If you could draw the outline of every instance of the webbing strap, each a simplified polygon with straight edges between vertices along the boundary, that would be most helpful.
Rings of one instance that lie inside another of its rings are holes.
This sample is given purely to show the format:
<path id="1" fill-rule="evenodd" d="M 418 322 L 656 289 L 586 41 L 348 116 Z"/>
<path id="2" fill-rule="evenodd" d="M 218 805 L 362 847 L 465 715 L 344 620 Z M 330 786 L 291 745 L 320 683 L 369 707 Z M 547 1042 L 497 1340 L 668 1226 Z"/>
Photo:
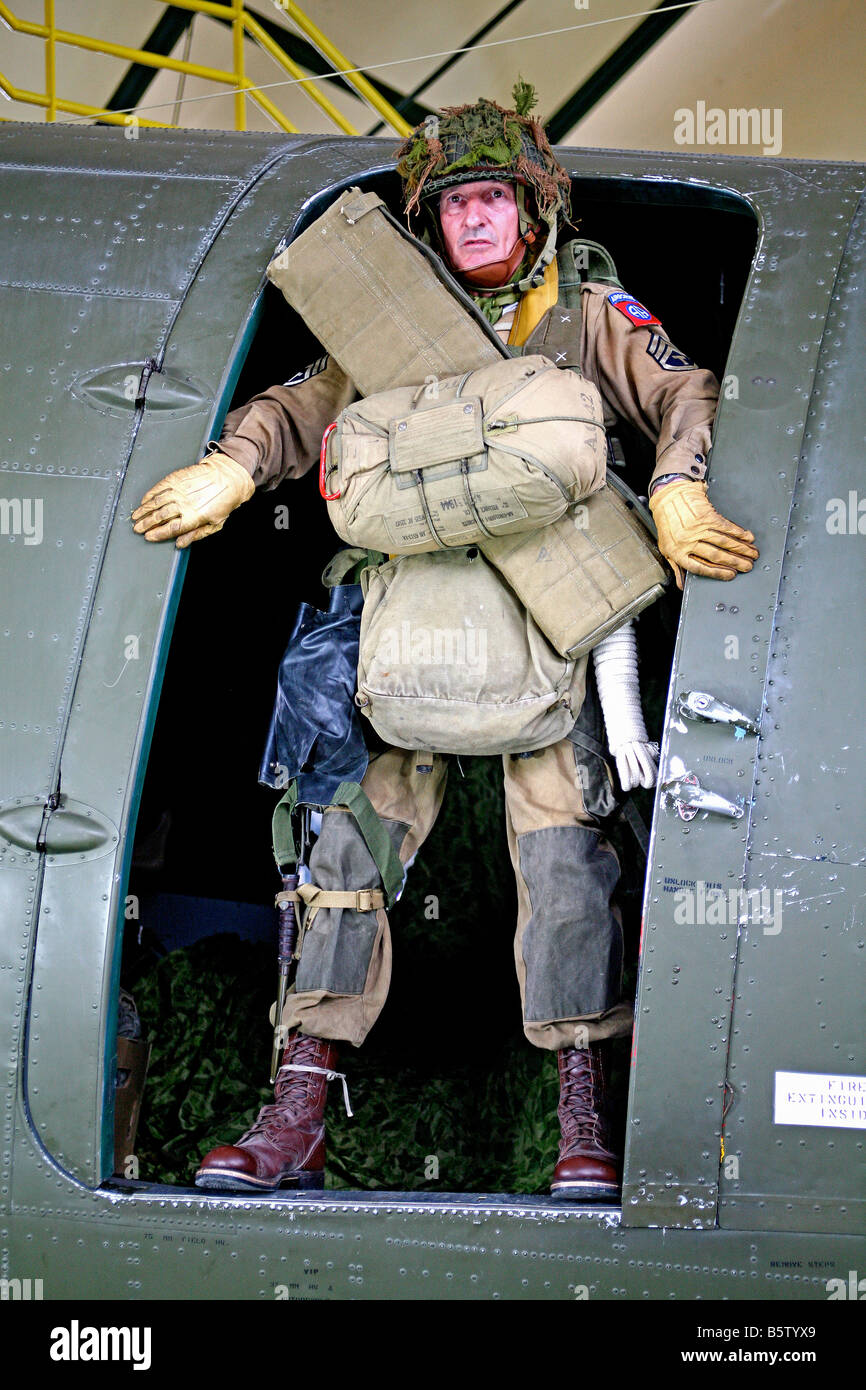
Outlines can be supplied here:
<path id="1" fill-rule="evenodd" d="M 624 803 L 622 813 L 624 818 L 631 827 L 645 860 L 648 858 L 649 840 L 649 832 L 633 800 L 629 797 Z"/>
<path id="2" fill-rule="evenodd" d="M 300 884 L 297 890 L 285 890 L 276 895 L 275 904 L 278 908 L 287 902 L 302 903 L 314 908 L 347 908 L 365 912 L 384 907 L 385 903 L 384 894 L 381 889 L 337 890 L 325 890 L 311 883 Z"/>
<path id="3" fill-rule="evenodd" d="M 605 762 L 608 756 L 607 751 L 603 744 L 586 732 L 573 727 L 566 736 L 572 743 L 596 755 Z"/>
<path id="4" fill-rule="evenodd" d="M 293 833 L 292 818 L 297 802 L 297 782 L 293 780 L 275 808 L 272 817 L 272 840 L 274 857 L 278 868 L 297 863 L 298 852 Z"/>
<path id="5" fill-rule="evenodd" d="M 354 547 L 341 550 L 331 559 L 322 574 L 322 583 L 327 589 L 346 584 L 360 583 L 360 573 L 366 566 L 376 566 L 382 563 L 385 557 L 383 553 L 359 547 Z"/>
<path id="6" fill-rule="evenodd" d="M 578 308 L 580 304 L 580 285 L 588 281 L 608 283 L 617 287 L 622 287 L 614 261 L 605 248 L 595 241 L 578 239 L 567 243 L 557 253 L 559 284 L 558 303 L 571 308 Z"/>
<path id="7" fill-rule="evenodd" d="M 382 879 L 389 906 L 393 904 L 403 884 L 404 878 L 403 867 L 388 833 L 359 783 L 344 782 L 337 788 L 332 805 L 346 807 L 354 817 Z"/>
<path id="8" fill-rule="evenodd" d="M 346 808 L 353 816 L 382 879 L 388 904 L 392 905 L 403 884 L 404 878 L 403 866 L 388 834 L 359 783 L 343 782 L 338 787 L 331 804 Z M 297 783 L 293 780 L 273 811 L 272 826 L 273 853 L 278 868 L 297 863 L 298 853 L 293 831 L 292 819 L 297 803 Z M 353 906 L 355 894 L 350 894 L 353 902 L 327 903 L 320 899 L 315 906 Z M 376 902 L 372 905 L 378 907 L 384 904 Z"/>

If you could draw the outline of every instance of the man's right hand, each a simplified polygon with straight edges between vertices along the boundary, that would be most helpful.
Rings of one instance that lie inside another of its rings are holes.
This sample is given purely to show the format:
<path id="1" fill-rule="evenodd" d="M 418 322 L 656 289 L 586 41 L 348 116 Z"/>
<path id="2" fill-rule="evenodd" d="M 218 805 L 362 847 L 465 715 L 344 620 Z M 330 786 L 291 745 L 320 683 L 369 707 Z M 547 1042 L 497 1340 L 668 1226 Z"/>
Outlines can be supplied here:
<path id="1" fill-rule="evenodd" d="M 754 545 L 754 534 L 726 519 L 709 502 L 706 483 L 683 478 L 657 487 L 650 497 L 649 506 L 657 526 L 659 550 L 672 566 L 678 587 L 683 588 L 682 571 L 728 581 L 737 574 L 750 571 L 760 553 Z"/>
<path id="2" fill-rule="evenodd" d="M 178 548 L 186 548 L 194 541 L 217 532 L 234 509 L 250 498 L 256 490 L 252 478 L 244 468 L 226 455 L 215 452 L 203 461 L 170 473 L 145 494 L 139 506 L 132 514 L 135 531 L 153 542 L 175 539 Z"/>

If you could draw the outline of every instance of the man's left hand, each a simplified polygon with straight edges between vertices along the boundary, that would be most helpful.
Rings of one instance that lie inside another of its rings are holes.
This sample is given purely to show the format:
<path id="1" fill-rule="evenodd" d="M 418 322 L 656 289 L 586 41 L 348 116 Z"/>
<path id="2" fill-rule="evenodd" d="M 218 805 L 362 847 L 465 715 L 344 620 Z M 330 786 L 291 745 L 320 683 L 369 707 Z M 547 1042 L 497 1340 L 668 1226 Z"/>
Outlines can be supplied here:
<path id="1" fill-rule="evenodd" d="M 759 555 L 753 533 L 726 519 L 709 502 L 706 483 L 683 478 L 659 486 L 649 498 L 649 506 L 657 525 L 659 550 L 672 566 L 678 587 L 683 588 L 682 571 L 728 581 L 738 573 L 748 572 Z"/>

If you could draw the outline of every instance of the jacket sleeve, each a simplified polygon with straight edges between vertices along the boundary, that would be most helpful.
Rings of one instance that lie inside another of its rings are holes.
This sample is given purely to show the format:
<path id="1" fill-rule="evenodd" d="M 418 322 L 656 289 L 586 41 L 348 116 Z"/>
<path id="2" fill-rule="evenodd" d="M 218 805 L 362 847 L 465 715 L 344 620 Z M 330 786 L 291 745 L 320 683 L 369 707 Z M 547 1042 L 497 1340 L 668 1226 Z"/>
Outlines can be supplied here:
<path id="1" fill-rule="evenodd" d="M 650 483 L 665 474 L 680 474 L 691 480 L 703 480 L 706 474 L 711 443 L 711 431 L 720 389 L 713 372 L 701 368 L 669 341 L 660 322 L 625 292 L 601 283 L 587 283 L 582 287 L 581 370 L 596 383 L 613 411 L 656 441 L 656 464 Z"/>
<path id="2" fill-rule="evenodd" d="M 218 448 L 250 473 L 256 486 L 270 491 L 286 478 L 300 478 L 318 461 L 322 436 L 327 427 L 357 394 L 351 381 L 333 359 L 325 356 L 283 384 L 275 385 L 227 415 Z"/>

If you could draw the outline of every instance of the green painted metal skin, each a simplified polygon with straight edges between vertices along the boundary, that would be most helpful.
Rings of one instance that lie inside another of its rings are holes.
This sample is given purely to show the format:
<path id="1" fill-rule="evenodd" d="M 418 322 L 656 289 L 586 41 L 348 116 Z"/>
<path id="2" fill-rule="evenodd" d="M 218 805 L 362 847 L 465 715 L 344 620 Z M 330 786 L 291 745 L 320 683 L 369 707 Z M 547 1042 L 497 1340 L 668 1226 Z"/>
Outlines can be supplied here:
<path id="1" fill-rule="evenodd" d="M 864 168 L 739 158 L 561 150 L 569 171 L 640 201 L 700 197 L 756 216 L 760 239 L 727 364 L 739 393 L 722 401 L 716 428 L 712 495 L 726 515 L 761 519 L 761 561 L 733 586 L 688 582 L 668 702 L 660 781 L 695 772 L 707 789 L 745 802 L 740 820 L 701 812 L 688 821 L 658 796 L 648 875 L 622 1210 L 560 1206 L 542 1198 L 333 1194 L 252 1198 L 109 1182 L 115 1003 L 124 896 L 136 807 L 185 560 L 170 546 L 145 546 L 127 521 L 144 490 L 171 468 L 196 459 L 223 415 L 253 331 L 266 260 L 315 197 L 390 167 L 390 142 L 169 132 L 127 140 L 116 130 L 5 125 L 0 131 L 2 482 L 4 512 L 0 823 L 0 1035 L 4 1065 L 0 1277 L 43 1278 L 45 1298 L 572 1298 L 817 1298 L 863 1256 L 864 1130 L 773 1125 L 772 1087 L 775 1070 L 864 1074 L 860 1018 L 864 956 L 864 760 L 862 623 L 846 609 L 864 582 L 864 541 L 827 533 L 824 502 L 859 487 L 866 404 L 859 376 L 866 346 Z M 703 883 L 781 893 L 782 924 L 677 924 L 674 888 Z M 761 738 L 679 718 L 678 695 L 705 690 L 761 722 Z M 139 659 L 117 659 L 130 635 L 139 638 Z M 35 543 L 36 501 L 43 505 L 41 543 Z M 748 659 L 725 659 L 731 637 Z"/>

